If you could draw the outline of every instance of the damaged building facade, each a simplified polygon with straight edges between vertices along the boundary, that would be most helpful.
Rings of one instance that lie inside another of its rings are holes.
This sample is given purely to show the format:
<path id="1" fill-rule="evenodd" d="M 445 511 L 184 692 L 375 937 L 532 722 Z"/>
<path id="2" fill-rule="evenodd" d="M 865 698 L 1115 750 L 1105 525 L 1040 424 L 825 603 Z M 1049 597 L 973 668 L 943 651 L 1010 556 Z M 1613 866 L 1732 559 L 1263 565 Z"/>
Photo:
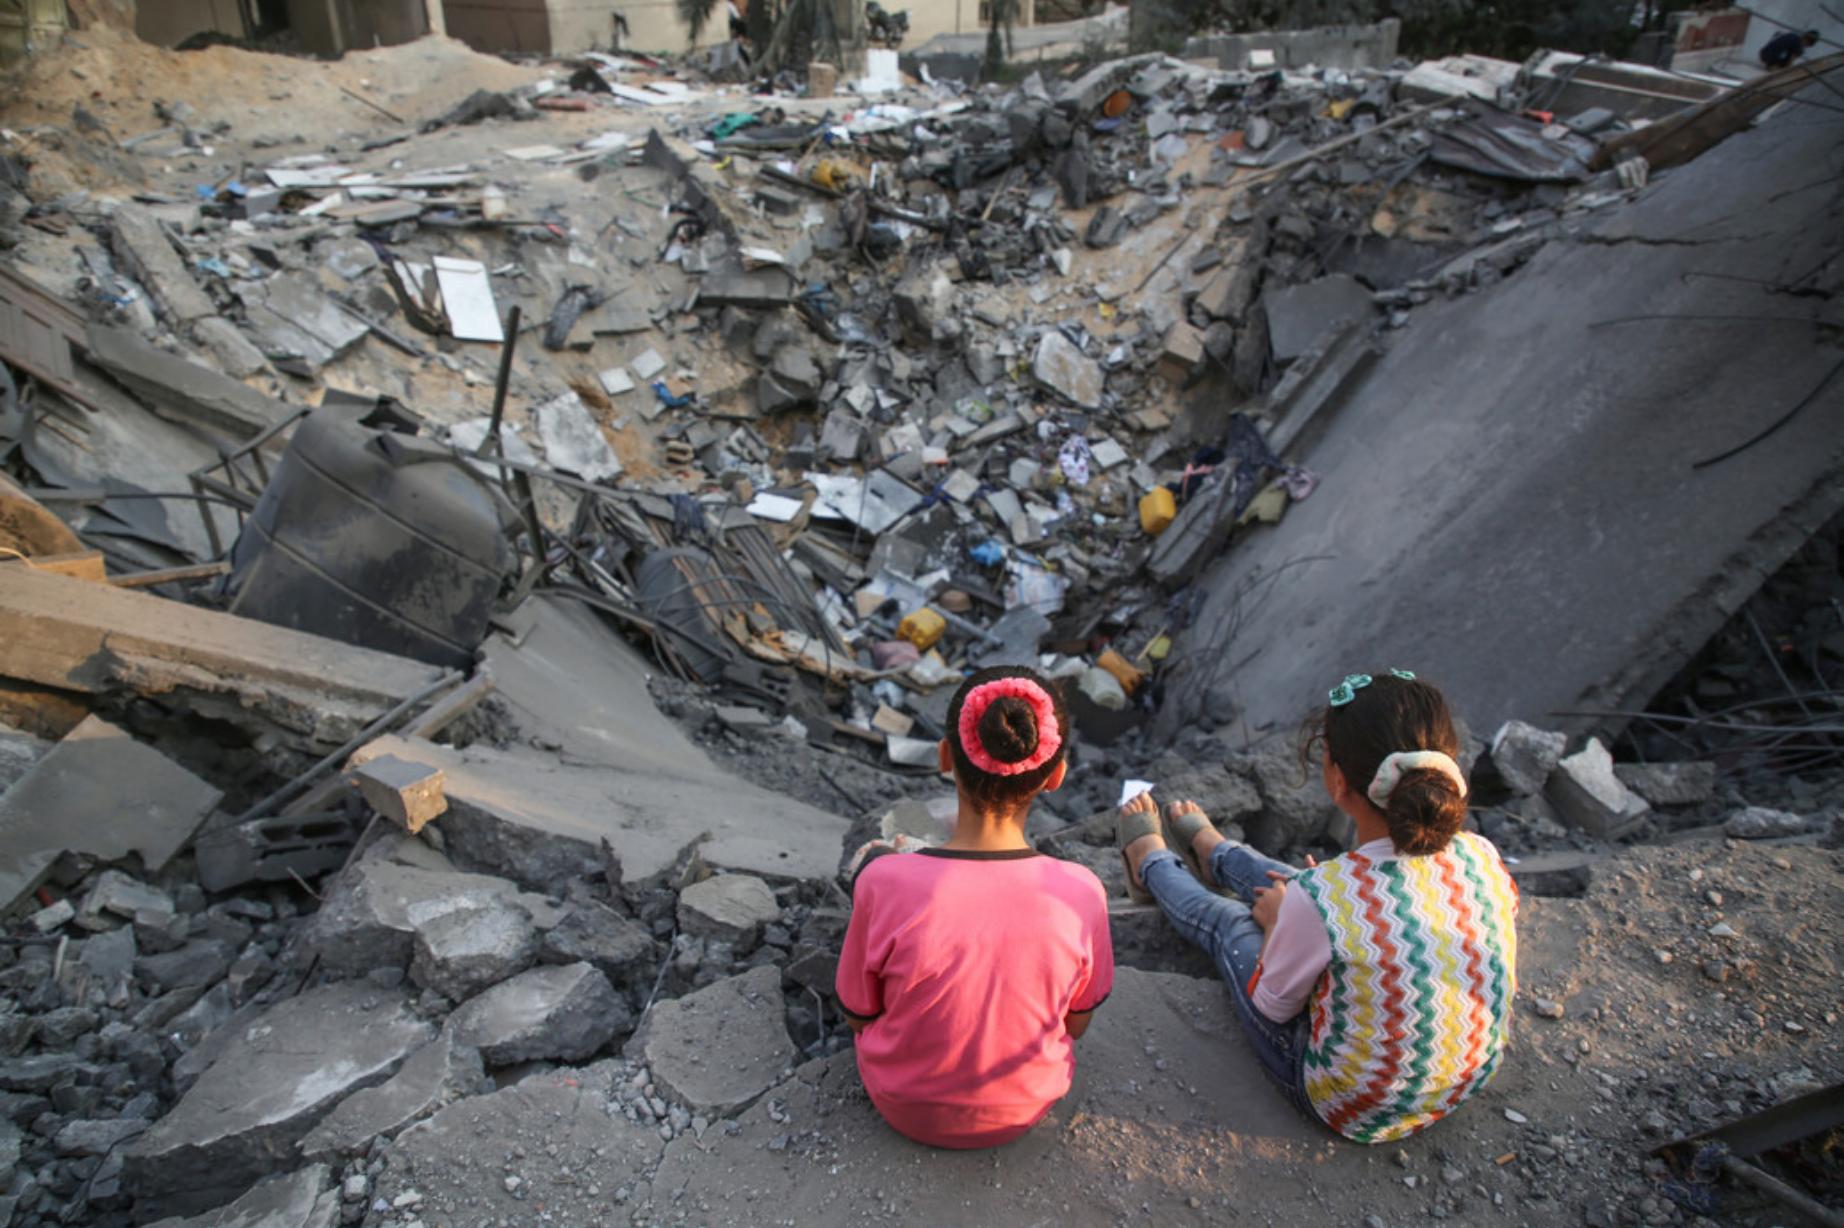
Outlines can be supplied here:
<path id="1" fill-rule="evenodd" d="M 1558 55 L 1409 65 L 1365 52 L 1333 65 L 1253 40 L 1046 67 L 1014 85 L 967 86 L 945 71 L 764 96 L 611 52 L 514 65 L 435 36 L 319 64 L 233 50 L 161 51 L 99 28 L 34 65 L 8 120 L 0 301 L 0 785 L 0 1225 L 909 1222 L 955 1199 L 982 1221 L 1221 1223 L 1241 1188 L 1273 1188 L 1277 1216 L 1324 1214 L 1304 1164 L 1355 1218 L 1692 1224 L 1703 1213 L 1660 1192 L 1689 1160 L 1665 1146 L 1780 1103 L 1837 1094 L 1837 799 L 1839 393 L 1835 53 L 1744 80 Z M 1477 823 L 1508 855 L 1529 902 L 1518 1059 L 1440 1161 L 1407 1146 L 1382 1166 L 1315 1136 L 1262 1084 L 1210 969 L 1124 891 L 1111 814 L 1126 778 L 1200 800 L 1227 830 L 1290 859 L 1343 847 L 1342 815 L 1301 782 L 1293 731 L 1331 678 L 1396 663 L 1440 680 L 1467 721 Z M 1023 659 L 1063 682 L 1078 731 L 1068 786 L 1043 800 L 1027 835 L 1108 883 L 1122 976 L 1067 1105 L 999 1159 L 922 1154 L 881 1128 L 859 1089 L 831 980 L 850 904 L 839 866 L 868 838 L 939 835 L 953 802 L 935 767 L 948 698 L 967 669 Z M 1632 920 L 1653 882 L 1683 884 L 1694 919 Z M 1689 1014 L 1626 1027 L 1616 985 Z M 1201 1141 L 1195 1165 L 1152 1163 L 1174 1130 Z"/>

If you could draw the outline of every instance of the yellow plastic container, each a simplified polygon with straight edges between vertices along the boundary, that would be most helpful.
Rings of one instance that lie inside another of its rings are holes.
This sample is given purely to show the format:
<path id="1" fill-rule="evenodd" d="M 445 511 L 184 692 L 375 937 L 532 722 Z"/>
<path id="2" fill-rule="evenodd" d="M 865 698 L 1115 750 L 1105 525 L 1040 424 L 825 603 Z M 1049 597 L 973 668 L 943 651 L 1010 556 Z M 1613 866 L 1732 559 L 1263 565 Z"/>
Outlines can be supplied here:
<path id="1" fill-rule="evenodd" d="M 1162 486 L 1149 491 L 1139 502 L 1139 513 L 1143 529 L 1151 536 L 1158 536 L 1171 524 L 1176 514 L 1176 504 L 1173 492 Z"/>
<path id="2" fill-rule="evenodd" d="M 940 640 L 945 630 L 945 621 L 939 613 L 924 606 L 904 618 L 898 627 L 897 636 L 912 643 L 921 651 L 926 652 Z"/>

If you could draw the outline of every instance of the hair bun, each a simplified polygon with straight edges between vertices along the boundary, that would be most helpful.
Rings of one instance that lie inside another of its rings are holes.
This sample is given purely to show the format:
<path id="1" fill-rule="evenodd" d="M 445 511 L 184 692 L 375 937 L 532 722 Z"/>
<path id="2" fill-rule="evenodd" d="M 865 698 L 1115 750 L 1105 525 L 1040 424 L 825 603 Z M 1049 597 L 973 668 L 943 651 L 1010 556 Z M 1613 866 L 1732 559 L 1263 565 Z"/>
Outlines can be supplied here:
<path id="1" fill-rule="evenodd" d="M 979 737 L 988 754 L 1002 763 L 1011 764 L 1030 758 L 1037 748 L 1039 733 L 1035 712 L 1024 700 L 1011 696 L 1003 696 L 993 701 L 981 716 L 978 726 Z"/>

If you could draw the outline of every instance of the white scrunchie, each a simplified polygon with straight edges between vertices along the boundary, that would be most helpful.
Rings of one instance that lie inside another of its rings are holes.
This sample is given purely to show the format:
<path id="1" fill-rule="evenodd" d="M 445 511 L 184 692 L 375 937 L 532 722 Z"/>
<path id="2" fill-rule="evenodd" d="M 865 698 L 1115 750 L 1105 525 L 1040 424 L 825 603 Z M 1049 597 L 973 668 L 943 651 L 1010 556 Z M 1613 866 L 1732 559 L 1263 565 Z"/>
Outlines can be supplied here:
<path id="1" fill-rule="evenodd" d="M 1432 750 L 1420 750 L 1408 752 L 1394 752 L 1384 758 L 1367 790 L 1368 799 L 1380 810 L 1386 809 L 1391 796 L 1405 773 L 1414 770 L 1427 769 L 1440 772 L 1451 779 L 1462 799 L 1468 794 L 1467 783 L 1459 766 L 1453 758 L 1443 752 Z"/>

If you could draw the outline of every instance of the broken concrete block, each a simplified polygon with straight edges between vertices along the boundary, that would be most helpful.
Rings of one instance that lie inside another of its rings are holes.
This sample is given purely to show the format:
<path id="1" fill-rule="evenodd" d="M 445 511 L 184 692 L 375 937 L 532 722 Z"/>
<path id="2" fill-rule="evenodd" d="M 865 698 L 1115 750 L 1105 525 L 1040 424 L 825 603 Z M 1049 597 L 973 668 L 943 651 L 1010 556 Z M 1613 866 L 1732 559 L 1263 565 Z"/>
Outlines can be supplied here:
<path id="1" fill-rule="evenodd" d="M 297 818 L 283 817 L 256 820 L 214 829 L 196 838 L 194 852 L 201 885 L 210 891 L 225 891 L 249 882 L 273 882 L 308 879 L 344 865 L 361 832 L 357 822 L 342 814 L 315 814 Z"/>
<path id="2" fill-rule="evenodd" d="M 532 412 L 547 462 L 552 468 L 576 475 L 590 482 L 611 482 L 622 474 L 623 468 L 602 430 L 576 392 L 572 390 L 551 398 L 534 407 Z"/>
<path id="3" fill-rule="evenodd" d="M 1370 291 L 1354 278 L 1344 274 L 1335 274 L 1302 285 L 1273 288 L 1263 294 L 1272 353 L 1277 361 L 1286 362 L 1301 355 L 1325 332 L 1351 321 L 1368 320 L 1374 313 Z"/>
<path id="4" fill-rule="evenodd" d="M 764 965 L 675 1000 L 658 1003 L 626 1049 L 627 1054 L 645 1062 L 663 1092 L 696 1112 L 729 1117 L 748 1107 L 782 1077 L 796 1052 L 786 1029 L 779 969 Z"/>
<path id="5" fill-rule="evenodd" d="M 1738 839 L 1774 839 L 1804 834 L 1810 826 L 1806 818 L 1796 814 L 1763 807 L 1750 806 L 1734 812 L 1725 819 L 1723 829 L 1725 835 Z"/>
<path id="6" fill-rule="evenodd" d="M 185 333 L 193 322 L 215 315 L 218 308 L 196 283 L 152 212 L 138 204 L 124 203 L 116 206 L 109 215 L 110 247 L 119 263 L 144 287 L 174 330 Z"/>
<path id="7" fill-rule="evenodd" d="M 445 857 L 414 837 L 394 832 L 369 846 L 335 882 L 296 940 L 302 960 L 317 959 L 322 969 L 341 975 L 359 977 L 378 967 L 406 967 L 413 958 L 416 939 L 409 911 L 421 903 L 488 892 L 500 894 L 542 929 L 561 921 L 564 910 L 541 895 L 525 892 L 508 880 L 485 875 L 462 873 Z"/>
<path id="8" fill-rule="evenodd" d="M 293 358 L 315 371 L 345 355 L 368 335 L 370 328 L 325 296 L 314 279 L 302 274 L 282 273 L 263 282 L 244 284 L 237 292 L 244 308 L 247 326 L 260 342 L 262 351 L 274 359 Z"/>
<path id="9" fill-rule="evenodd" d="M 373 810 L 414 834 L 446 809 L 447 803 L 443 791 L 444 776 L 441 770 L 386 754 L 366 761 L 354 770 L 353 777 L 366 801 Z"/>
<path id="10" fill-rule="evenodd" d="M 495 892 L 483 891 L 422 901 L 409 907 L 406 913 L 415 933 L 415 950 L 409 973 L 412 982 L 459 1002 L 530 967 L 536 961 L 541 939 L 525 911 Z"/>
<path id="11" fill-rule="evenodd" d="M 234 1023 L 210 1062 L 173 1110 L 123 1151 L 123 1189 L 167 1212 L 194 1213 L 224 1202 L 274 1170 L 277 1155 L 288 1154 L 328 1112 L 355 1090 L 381 1082 L 435 1035 L 435 1028 L 414 1015 L 410 997 L 361 982 L 316 986 Z"/>
<path id="12" fill-rule="evenodd" d="M 651 970 L 658 960 L 659 948 L 649 930 L 606 905 L 588 900 L 577 902 L 558 924 L 544 933 L 539 958 L 545 965 L 585 962 L 600 970 L 615 985 L 627 984 Z M 613 878 L 619 882 L 618 870 Z"/>
<path id="13" fill-rule="evenodd" d="M 957 503 L 967 503 L 978 493 L 980 484 L 978 479 L 963 469 L 955 468 L 940 483 L 941 491 Z"/>
<path id="14" fill-rule="evenodd" d="M 781 910 L 773 892 L 764 881 L 751 875 L 725 874 L 714 876 L 692 885 L 681 892 L 678 903 L 678 920 L 682 932 L 696 937 L 730 943 L 741 955 L 752 949 L 760 938 L 762 927 L 779 919 Z"/>
<path id="15" fill-rule="evenodd" d="M 74 916 L 75 923 L 85 930 L 96 931 L 115 928 L 122 920 L 156 928 L 164 927 L 174 919 L 176 911 L 172 898 L 165 893 L 115 870 L 108 870 L 99 875 Z"/>
<path id="16" fill-rule="evenodd" d="M 863 421 L 850 411 L 836 408 L 826 416 L 817 447 L 818 456 L 822 459 L 848 462 L 859 458 L 867 435 Z"/>
<path id="17" fill-rule="evenodd" d="M 135 972 L 138 980 L 156 993 L 179 989 L 208 987 L 224 979 L 236 958 L 236 948 L 227 942 L 215 939 L 202 939 L 187 943 L 176 950 L 140 956 L 135 960 Z"/>
<path id="18" fill-rule="evenodd" d="M 361 1089 L 348 1097 L 302 1140 L 298 1150 L 310 1161 L 336 1163 L 365 1152 L 374 1138 L 394 1138 L 402 1129 L 433 1114 L 448 1103 L 474 1093 L 485 1073 L 479 1050 L 456 1040 L 456 1028 L 452 1025 L 409 1057 L 392 1077 L 378 1086 Z"/>
<path id="19" fill-rule="evenodd" d="M 220 792 L 150 747 L 98 717 L 89 716 L 34 765 L 0 799 L 0 914 L 10 911 L 35 889 L 63 851 L 85 854 L 103 861 L 117 861 L 134 854 L 149 871 L 159 871 L 189 840 L 221 797 Z M 23 585 L 42 578 L 23 572 L 9 576 L 8 586 Z M 109 588 L 68 579 L 82 591 Z M 24 651 L 24 640 L 11 640 L 8 648 Z M 122 789 L 122 780 L 134 780 L 134 789 Z"/>
<path id="20" fill-rule="evenodd" d="M 600 372 L 598 378 L 605 392 L 611 395 L 620 395 L 631 391 L 636 387 L 634 378 L 628 374 L 626 368 L 617 366 Z"/>
<path id="21" fill-rule="evenodd" d="M 1053 329 L 1043 335 L 1033 356 L 1033 375 L 1039 383 L 1081 408 L 1094 409 L 1100 406 L 1104 383 L 1104 375 L 1099 364 L 1085 355 L 1080 347 L 1060 330 Z"/>
<path id="22" fill-rule="evenodd" d="M 1247 239 L 1238 239 L 1233 242 L 1233 249 L 1224 251 L 1224 259 L 1199 290 L 1195 302 L 1211 319 L 1241 324 L 1254 297 L 1262 266 L 1260 261 L 1250 258 Z"/>
<path id="23" fill-rule="evenodd" d="M 1629 833 L 1639 825 L 1650 808 L 1644 800 L 1621 783 L 1614 773 L 1611 755 L 1597 738 L 1591 738 L 1583 750 L 1560 760 L 1547 780 L 1546 793 L 1565 821 L 1602 839 L 1613 840 Z"/>
<path id="24" fill-rule="evenodd" d="M 649 348 L 631 360 L 628 364 L 638 379 L 644 382 L 652 380 L 664 370 L 667 364 L 664 358 L 654 348 Z"/>
<path id="25" fill-rule="evenodd" d="M 1539 794 L 1566 750 L 1567 738 L 1563 733 L 1538 729 L 1521 721 L 1512 720 L 1505 723 L 1494 736 L 1490 751 L 1493 764 L 1503 781 L 1515 794 L 1526 796 Z"/>
<path id="26" fill-rule="evenodd" d="M 1686 806 L 1707 802 L 1715 796 L 1717 768 L 1715 763 L 1706 761 L 1643 764 L 1616 763 L 1614 772 L 1621 782 L 1654 806 Z"/>
<path id="27" fill-rule="evenodd" d="M 1204 359 L 1203 333 L 1185 321 L 1178 321 L 1172 325 L 1165 338 L 1158 364 L 1160 375 L 1171 383 L 1182 384 Z"/>
<path id="28" fill-rule="evenodd" d="M 1008 469 L 1008 480 L 1013 487 L 1019 489 L 1031 489 L 1043 467 L 1038 462 L 1028 457 L 1020 456 L 1012 460 Z"/>
<path id="29" fill-rule="evenodd" d="M 332 1185 L 332 1173 L 325 1165 L 316 1164 L 291 1173 L 266 1178 L 243 1195 L 227 1205 L 192 1217 L 162 1219 L 147 1228 L 332 1228 L 340 1222 L 340 1198 L 338 1189 Z"/>
<path id="30" fill-rule="evenodd" d="M 588 1059 L 633 1023 L 633 1015 L 602 973 L 587 963 L 535 967 L 483 992 L 457 1010 L 454 1025 L 457 1042 L 476 1048 L 489 1065 L 501 1067 L 528 1061 L 549 1060 L 574 1062 Z"/>

